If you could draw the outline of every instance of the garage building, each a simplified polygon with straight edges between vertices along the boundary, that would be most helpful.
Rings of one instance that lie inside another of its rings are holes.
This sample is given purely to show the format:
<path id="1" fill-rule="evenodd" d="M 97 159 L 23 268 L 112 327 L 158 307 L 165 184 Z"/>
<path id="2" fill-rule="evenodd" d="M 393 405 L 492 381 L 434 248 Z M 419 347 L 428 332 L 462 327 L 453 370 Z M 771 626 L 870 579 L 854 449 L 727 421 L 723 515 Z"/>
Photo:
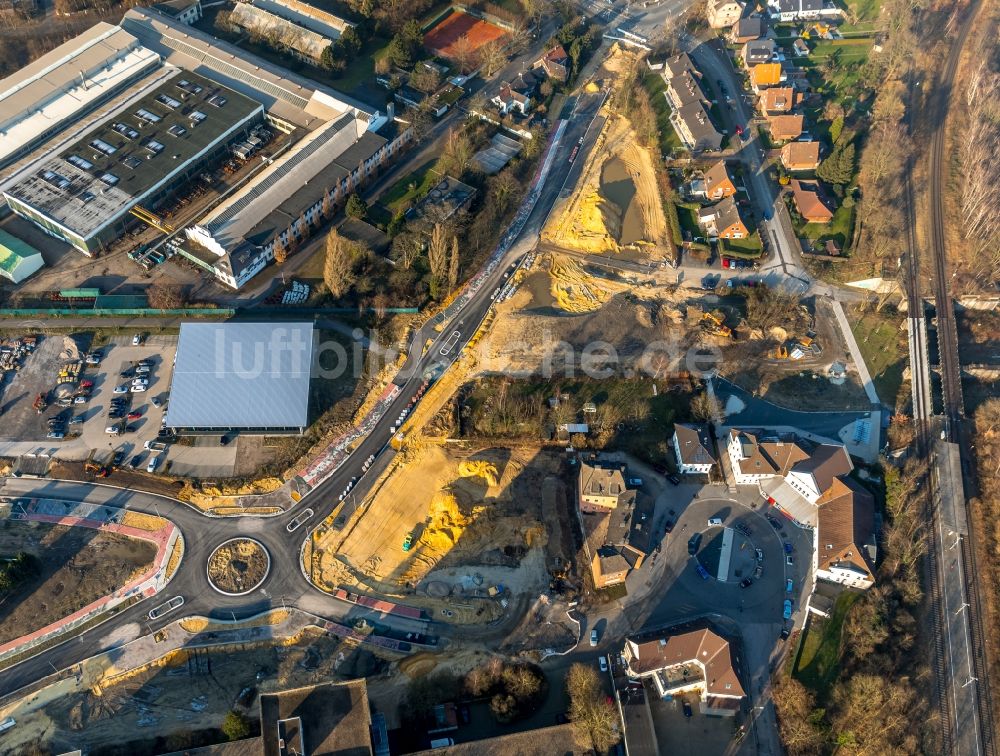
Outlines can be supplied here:
<path id="1" fill-rule="evenodd" d="M 314 351 L 314 331 L 312 323 L 186 323 L 181 326 L 173 370 L 166 419 L 167 427 L 180 434 L 205 434 L 235 431 L 273 435 L 303 433 L 308 426 L 310 376 Z"/>

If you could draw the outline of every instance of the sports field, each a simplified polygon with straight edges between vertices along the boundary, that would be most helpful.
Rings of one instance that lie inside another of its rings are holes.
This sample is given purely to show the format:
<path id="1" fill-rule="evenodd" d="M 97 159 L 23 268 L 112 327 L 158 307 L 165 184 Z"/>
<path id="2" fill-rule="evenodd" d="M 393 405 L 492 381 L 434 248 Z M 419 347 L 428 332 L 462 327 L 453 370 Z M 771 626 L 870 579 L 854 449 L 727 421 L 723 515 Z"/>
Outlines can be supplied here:
<path id="1" fill-rule="evenodd" d="M 487 43 L 506 36 L 504 29 L 460 11 L 453 11 L 424 35 L 424 45 L 436 55 L 446 58 L 454 57 L 456 46 L 463 38 L 468 41 L 467 51 L 475 51 Z"/>

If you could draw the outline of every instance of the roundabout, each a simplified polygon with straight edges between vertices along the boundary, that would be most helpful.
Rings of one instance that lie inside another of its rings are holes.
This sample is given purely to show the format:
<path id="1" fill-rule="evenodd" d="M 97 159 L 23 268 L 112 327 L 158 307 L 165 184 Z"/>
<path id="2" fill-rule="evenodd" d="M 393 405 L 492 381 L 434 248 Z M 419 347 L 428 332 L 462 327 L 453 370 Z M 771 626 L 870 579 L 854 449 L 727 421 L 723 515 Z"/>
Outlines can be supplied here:
<path id="1" fill-rule="evenodd" d="M 242 596 L 251 592 L 263 584 L 270 572 L 271 564 L 270 556 L 266 548 L 257 540 L 242 536 L 227 540 L 215 548 L 209 557 L 206 569 L 209 583 L 214 590 L 226 596 Z"/>

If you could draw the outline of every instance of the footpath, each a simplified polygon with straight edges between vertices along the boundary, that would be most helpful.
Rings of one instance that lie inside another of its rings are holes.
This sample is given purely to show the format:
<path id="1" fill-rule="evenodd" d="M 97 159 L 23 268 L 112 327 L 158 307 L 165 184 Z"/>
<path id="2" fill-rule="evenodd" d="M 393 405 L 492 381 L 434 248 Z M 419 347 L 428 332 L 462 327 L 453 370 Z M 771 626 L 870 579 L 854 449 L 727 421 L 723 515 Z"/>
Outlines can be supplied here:
<path id="1" fill-rule="evenodd" d="M 100 505 L 39 499 L 17 507 L 11 512 L 10 520 L 45 523 L 70 527 L 83 527 L 143 540 L 154 544 L 157 549 L 155 558 L 147 571 L 116 591 L 97 600 L 68 616 L 0 646 L 0 663 L 41 644 L 52 641 L 135 597 L 151 597 L 160 591 L 169 581 L 168 566 L 176 544 L 183 543 L 180 532 L 172 522 L 158 518 L 150 518 L 129 525 L 127 510 Z"/>

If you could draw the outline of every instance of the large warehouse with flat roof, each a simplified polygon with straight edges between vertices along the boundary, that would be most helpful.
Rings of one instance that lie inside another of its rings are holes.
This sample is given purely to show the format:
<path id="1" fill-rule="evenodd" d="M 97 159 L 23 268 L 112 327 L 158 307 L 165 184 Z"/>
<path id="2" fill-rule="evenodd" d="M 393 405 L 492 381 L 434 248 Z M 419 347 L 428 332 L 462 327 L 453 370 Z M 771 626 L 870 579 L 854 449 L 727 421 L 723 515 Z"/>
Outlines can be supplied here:
<path id="1" fill-rule="evenodd" d="M 16 213 L 34 222 L 50 235 L 64 240 L 89 256 L 124 232 L 124 218 L 132 207 L 148 202 L 152 207 L 179 182 L 204 170 L 204 161 L 213 154 L 222 152 L 254 123 L 263 120 L 263 105 L 241 94 L 188 71 L 179 70 L 174 75 L 110 117 L 78 141 L 38 162 L 30 173 L 4 191 L 9 207 Z"/>
<path id="2" fill-rule="evenodd" d="M 40 145 L 48 138 L 115 96 L 124 89 L 159 66 L 162 60 L 158 54 L 142 46 L 133 35 L 116 26 L 101 21 L 82 34 L 51 51 L 7 78 L 0 80 L 0 167 L 7 166 Z"/>
<path id="3" fill-rule="evenodd" d="M 314 332 L 312 323 L 185 323 L 181 325 L 173 370 L 165 426 L 179 433 L 222 433 L 230 431 L 274 434 L 302 434 L 308 426 L 310 377 L 314 350 Z"/>

